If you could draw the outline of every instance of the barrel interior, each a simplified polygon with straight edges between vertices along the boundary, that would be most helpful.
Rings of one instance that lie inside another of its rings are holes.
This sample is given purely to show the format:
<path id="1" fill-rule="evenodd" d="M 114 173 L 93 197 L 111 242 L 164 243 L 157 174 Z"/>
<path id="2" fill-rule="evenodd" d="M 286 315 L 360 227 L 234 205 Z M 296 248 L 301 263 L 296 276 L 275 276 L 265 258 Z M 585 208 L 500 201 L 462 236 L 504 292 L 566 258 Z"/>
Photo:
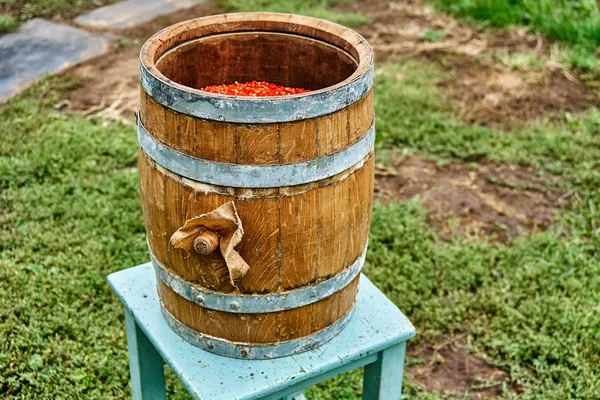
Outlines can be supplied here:
<path id="1" fill-rule="evenodd" d="M 343 49 L 318 39 L 287 33 L 261 32 L 257 31 L 219 34 L 199 38 L 177 45 L 163 55 L 156 63 L 157 69 L 168 78 L 180 84 L 196 89 L 200 89 L 209 85 L 228 84 L 236 82 L 246 82 L 254 80 L 271 82 L 280 85 L 317 90 L 336 85 L 351 76 L 357 68 L 357 61 Z"/>

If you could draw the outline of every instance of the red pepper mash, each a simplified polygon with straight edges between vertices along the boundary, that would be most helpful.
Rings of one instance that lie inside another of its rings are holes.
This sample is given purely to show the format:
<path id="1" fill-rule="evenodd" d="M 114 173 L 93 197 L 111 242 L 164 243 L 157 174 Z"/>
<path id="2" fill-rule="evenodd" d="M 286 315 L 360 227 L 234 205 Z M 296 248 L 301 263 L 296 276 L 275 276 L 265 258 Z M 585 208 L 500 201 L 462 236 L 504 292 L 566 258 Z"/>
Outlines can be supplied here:
<path id="1" fill-rule="evenodd" d="M 311 90 L 307 89 L 286 87 L 263 81 L 250 81 L 252 82 L 240 83 L 236 82 L 233 84 L 213 85 L 204 87 L 201 90 L 213 93 L 225 95 L 240 96 L 262 97 L 265 96 L 284 96 L 310 92 Z"/>

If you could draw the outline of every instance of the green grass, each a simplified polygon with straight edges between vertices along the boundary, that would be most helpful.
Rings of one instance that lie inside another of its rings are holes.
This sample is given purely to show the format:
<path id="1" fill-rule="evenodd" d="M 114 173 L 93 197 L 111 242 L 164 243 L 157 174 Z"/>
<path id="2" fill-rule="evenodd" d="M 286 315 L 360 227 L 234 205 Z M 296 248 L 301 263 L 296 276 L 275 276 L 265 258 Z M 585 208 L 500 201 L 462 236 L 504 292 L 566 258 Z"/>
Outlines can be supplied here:
<path id="1" fill-rule="evenodd" d="M 302 0 L 220 0 L 220 4 L 224 6 L 227 11 L 235 12 L 264 11 L 301 14 L 329 20 L 348 26 L 355 26 L 371 22 L 370 18 L 360 13 L 351 13 L 337 11 L 330 8 L 336 4 L 354 2 L 350 0 L 310 0 L 306 1 Z"/>
<path id="2" fill-rule="evenodd" d="M 529 25 L 534 29 L 542 33 L 551 39 L 563 41 L 573 44 L 593 44 L 600 47 L 600 13 L 597 2 L 593 0 L 510 0 L 506 1 L 494 0 L 433 0 L 445 10 L 464 18 L 469 18 L 475 21 L 483 21 L 494 27 L 505 27 L 517 25 Z"/>
<path id="3" fill-rule="evenodd" d="M 37 0 L 2 0 L 0 3 L 0 13 L 6 13 L 11 15 L 22 21 L 37 17 L 50 18 L 60 17 L 69 19 L 96 8 L 113 3 L 117 0 L 45 0 L 41 1 Z"/>
<path id="4" fill-rule="evenodd" d="M 413 321 L 419 332 L 419 340 L 441 341 L 453 334 L 468 333 L 470 350 L 485 354 L 523 388 L 523 399 L 590 399 L 600 392 L 600 319 L 598 295 L 600 291 L 600 261 L 596 253 L 600 245 L 600 172 L 597 155 L 600 148 L 600 112 L 596 110 L 512 132 L 503 132 L 465 124 L 455 117 L 447 104 L 448 95 L 435 84 L 445 76 L 433 66 L 410 61 L 381 67 L 376 74 L 377 148 L 398 148 L 442 161 L 477 161 L 483 157 L 497 161 L 533 165 L 542 174 L 557 174 L 562 177 L 557 187 L 578 189 L 573 209 L 559 218 L 549 231 L 518 238 L 509 244 L 493 244 L 457 238 L 448 243 L 440 241 L 426 222 L 427 215 L 417 199 L 404 204 L 375 205 L 366 273 Z M 13 399 L 96 398 L 120 399 L 129 396 L 126 347 L 120 303 L 110 292 L 105 280 L 109 273 L 146 261 L 145 235 L 139 202 L 135 134 L 133 127 L 59 114 L 51 106 L 77 83 L 57 77 L 44 82 L 0 110 L 0 130 L 4 139 L 0 154 L 0 392 Z M 361 387 L 360 374 L 356 372 L 323 384 L 309 392 L 310 399 L 358 399 Z M 437 398 L 408 381 L 406 391 L 410 398 L 420 400 Z M 167 380 L 172 399 L 187 397 L 172 375 Z"/>
<path id="5" fill-rule="evenodd" d="M 483 159 L 534 166 L 540 175 L 557 175 L 562 178 L 555 186 L 564 190 L 575 188 L 578 194 L 572 211 L 565 214 L 546 232 L 519 238 L 511 244 L 495 246 L 458 239 L 450 243 L 440 243 L 426 225 L 422 209 L 415 203 L 375 208 L 367 273 L 416 323 L 423 338 L 435 341 L 448 334 L 467 330 L 473 347 L 493 357 L 525 390 L 523 398 L 549 399 L 594 398 L 600 391 L 600 346 L 599 280 L 600 265 L 596 250 L 600 247 L 600 174 L 597 154 L 600 149 L 600 110 L 593 109 L 578 115 L 567 115 L 559 122 L 544 122 L 510 132 L 505 132 L 466 124 L 454 116 L 448 104 L 448 94 L 435 85 L 443 78 L 442 72 L 434 67 L 409 61 L 384 68 L 377 74 L 375 99 L 379 149 L 397 147 L 443 161 L 475 161 Z"/>
<path id="6" fill-rule="evenodd" d="M 6 15 L 0 15 L 0 35 L 3 34 L 14 32 L 18 30 L 18 26 L 19 26 L 17 22 L 13 17 Z"/>
<path id="7" fill-rule="evenodd" d="M 138 208 L 136 171 L 127 166 L 135 160 L 135 139 L 130 130 L 118 125 L 103 127 L 79 118 L 65 118 L 47 105 L 29 99 L 17 101 L 0 112 L 2 119 L 3 145 L 0 151 L 0 205 L 2 220 L 0 231 L 0 392 L 11 398 L 124 398 L 126 367 L 119 307 L 106 286 L 106 273 L 143 260 L 145 256 L 142 223 Z"/>
<path id="8" fill-rule="evenodd" d="M 600 360 L 600 318 L 597 312 L 600 264 L 593 246 L 585 243 L 576 233 L 563 238 L 560 227 L 544 233 L 519 239 L 511 246 L 500 246 L 456 240 L 448 244 L 439 242 L 425 223 L 425 214 L 417 203 L 375 207 L 369 261 L 365 272 L 382 290 L 412 318 L 423 338 L 441 342 L 447 335 L 467 331 L 472 347 L 487 354 L 499 365 L 508 370 L 512 378 L 524 388 L 523 398 L 549 399 L 594 398 L 600 389 L 600 372 L 597 367 Z"/>
<path id="9" fill-rule="evenodd" d="M 440 242 L 426 223 L 426 214 L 417 201 L 400 205 L 376 206 L 371 230 L 369 257 L 365 272 L 415 323 L 423 340 L 439 342 L 449 335 L 467 332 L 472 350 L 487 354 L 499 366 L 505 369 L 524 390 L 523 399 L 592 399 L 600 392 L 600 316 L 598 312 L 600 287 L 600 261 L 596 253 L 600 245 L 600 175 L 597 154 L 600 149 L 600 111 L 594 108 L 578 115 L 566 115 L 558 122 L 545 121 L 510 132 L 465 124 L 453 114 L 448 93 L 438 87 L 437 83 L 449 78 L 435 66 L 411 61 L 381 67 L 376 73 L 375 102 L 377 121 L 377 147 L 381 150 L 401 148 L 403 152 L 414 153 L 443 162 L 487 160 L 533 166 L 539 175 L 555 175 L 562 178 L 553 184 L 559 190 L 576 189 L 577 196 L 572 210 L 562 215 L 548 231 L 518 238 L 512 243 L 497 245 L 473 242 L 458 238 L 449 243 Z M 429 396 L 410 384 L 408 393 L 419 398 Z"/>
<path id="10" fill-rule="evenodd" d="M 500 28 L 519 25 L 528 25 L 533 30 L 541 33 L 550 39 L 570 44 L 566 54 L 566 59 L 572 66 L 585 70 L 599 67 L 595 56 L 597 49 L 600 45 L 600 12 L 596 0 L 428 0 L 443 10 L 449 12 L 458 17 L 477 22 L 482 22 L 490 26 Z"/>
<path id="11" fill-rule="evenodd" d="M 430 42 L 436 42 L 441 40 L 444 39 L 445 35 L 444 31 L 438 30 L 434 30 L 428 29 L 422 36 L 421 34 L 421 39 L 423 39 Z"/>

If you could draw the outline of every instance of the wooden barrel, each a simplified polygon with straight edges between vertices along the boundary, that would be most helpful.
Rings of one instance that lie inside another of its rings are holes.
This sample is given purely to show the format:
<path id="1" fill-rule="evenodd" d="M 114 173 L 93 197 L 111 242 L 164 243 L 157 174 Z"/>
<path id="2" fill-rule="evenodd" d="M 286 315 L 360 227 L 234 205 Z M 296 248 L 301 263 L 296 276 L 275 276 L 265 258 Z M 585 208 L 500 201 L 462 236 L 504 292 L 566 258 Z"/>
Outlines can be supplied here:
<path id="1" fill-rule="evenodd" d="M 268 13 L 239 13 L 199 18 L 168 27 L 147 40 L 141 52 L 141 103 L 138 116 L 139 168 L 142 204 L 151 258 L 156 271 L 158 291 L 165 320 L 182 338 L 203 349 L 230 357 L 258 359 L 284 356 L 308 350 L 331 339 L 345 326 L 351 316 L 366 250 L 373 196 L 374 170 L 373 152 L 374 126 L 372 94 L 373 54 L 365 40 L 354 31 L 327 21 L 295 15 Z M 281 97 L 238 97 L 212 94 L 198 89 L 208 85 L 252 81 L 267 81 L 280 85 L 311 89 L 309 93 Z M 227 219 L 237 231 L 233 233 L 211 225 Z M 247 264 L 247 269 L 232 267 L 230 260 Z M 192 224 L 211 220 L 200 229 L 190 230 Z M 173 237 L 183 234 L 188 248 Z"/>

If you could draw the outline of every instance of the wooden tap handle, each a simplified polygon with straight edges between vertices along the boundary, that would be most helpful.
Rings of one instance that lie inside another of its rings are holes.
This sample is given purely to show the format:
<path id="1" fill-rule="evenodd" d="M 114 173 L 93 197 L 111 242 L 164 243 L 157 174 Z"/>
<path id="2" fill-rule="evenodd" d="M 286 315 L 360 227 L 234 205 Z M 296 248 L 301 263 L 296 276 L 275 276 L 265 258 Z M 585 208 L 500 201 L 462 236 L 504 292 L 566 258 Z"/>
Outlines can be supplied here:
<path id="1" fill-rule="evenodd" d="M 220 239 L 219 235 L 215 232 L 210 230 L 205 230 L 198 235 L 195 239 L 193 243 L 194 250 L 198 253 L 202 255 L 208 255 L 212 253 L 218 247 Z"/>

